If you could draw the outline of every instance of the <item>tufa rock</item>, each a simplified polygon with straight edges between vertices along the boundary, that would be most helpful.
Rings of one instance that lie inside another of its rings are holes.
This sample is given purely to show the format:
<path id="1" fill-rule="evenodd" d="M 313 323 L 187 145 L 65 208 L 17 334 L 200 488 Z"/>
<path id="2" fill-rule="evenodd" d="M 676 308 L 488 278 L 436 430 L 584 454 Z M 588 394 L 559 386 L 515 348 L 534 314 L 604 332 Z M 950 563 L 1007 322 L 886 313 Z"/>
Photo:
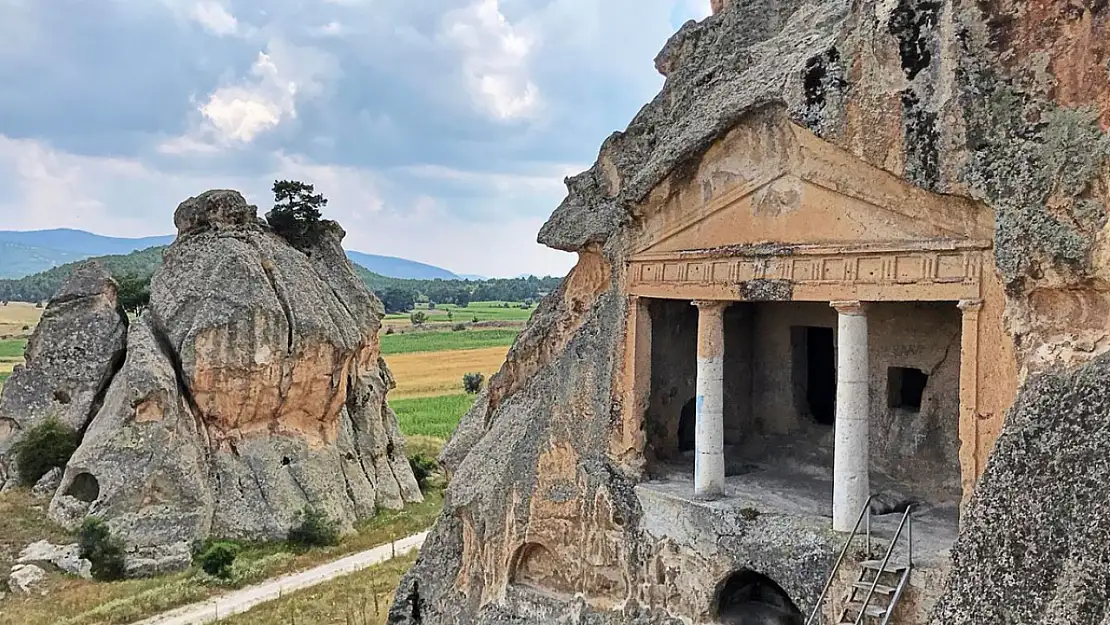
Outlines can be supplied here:
<path id="1" fill-rule="evenodd" d="M 1103 2 L 938 1 L 750 0 L 712 3 L 715 16 L 682 26 L 656 59 L 667 83 L 626 128 L 606 139 L 592 168 L 567 180 L 568 194 L 539 232 L 539 242 L 580 256 L 559 290 L 546 297 L 442 455 L 452 475 L 444 510 L 414 566 L 398 587 L 389 623 L 644 623 L 710 622 L 716 580 L 743 567 L 768 573 L 805 610 L 816 598 L 841 539 L 815 536 L 800 559 L 798 534 L 770 524 L 759 531 L 777 551 L 756 562 L 748 547 L 732 562 L 712 561 L 714 543 L 697 550 L 656 539 L 634 491 L 645 461 L 620 424 L 628 295 L 621 287 L 645 201 L 668 197 L 665 181 L 686 175 L 718 140 L 743 123 L 784 118 L 859 159 L 929 191 L 983 202 L 995 212 L 994 258 L 1007 290 L 1006 320 L 1025 385 L 966 513 L 947 592 L 933 616 L 935 625 L 1107 623 L 1110 544 L 1104 510 L 1106 426 L 1110 419 L 1105 380 L 1110 376 L 1110 248 L 1106 207 L 1110 200 L 1110 72 L 1110 11 Z"/>
<path id="2" fill-rule="evenodd" d="M 50 506 L 50 518 L 71 530 L 90 514 L 106 519 L 114 535 L 127 540 L 127 571 L 141 576 L 188 566 L 191 543 L 210 537 L 249 540 L 283 540 L 305 507 L 321 510 L 346 532 L 381 508 L 394 509 L 423 500 L 405 454 L 404 441 L 385 396 L 394 383 L 381 357 L 377 338 L 383 307 L 353 271 L 341 248 L 342 229 L 328 224 L 321 242 L 307 254 L 295 249 L 256 219 L 256 210 L 234 191 L 211 191 L 183 202 L 174 217 L 180 232 L 152 281 L 150 307 L 130 326 L 125 359 L 69 463 Z"/>
<path id="3" fill-rule="evenodd" d="M 26 348 L 26 365 L 17 367 L 5 385 L 0 400 L 0 484 L 10 487 L 19 481 L 10 452 L 24 433 L 52 416 L 79 432 L 84 429 L 99 407 L 103 393 L 122 360 L 125 346 L 127 322 L 118 305 L 116 284 L 100 263 L 90 260 L 75 269 L 48 305 Z"/>
<path id="4" fill-rule="evenodd" d="M 53 565 L 62 571 L 86 579 L 91 579 L 91 562 L 81 557 L 79 544 L 75 543 L 63 546 L 54 545 L 45 540 L 31 544 L 22 551 L 16 561 L 19 564 L 36 564 L 47 563 Z"/>
<path id="5" fill-rule="evenodd" d="M 17 564 L 11 570 L 8 580 L 8 586 L 12 593 L 18 595 L 46 594 L 45 584 L 46 574 L 44 570 L 37 566 L 30 564 Z"/>

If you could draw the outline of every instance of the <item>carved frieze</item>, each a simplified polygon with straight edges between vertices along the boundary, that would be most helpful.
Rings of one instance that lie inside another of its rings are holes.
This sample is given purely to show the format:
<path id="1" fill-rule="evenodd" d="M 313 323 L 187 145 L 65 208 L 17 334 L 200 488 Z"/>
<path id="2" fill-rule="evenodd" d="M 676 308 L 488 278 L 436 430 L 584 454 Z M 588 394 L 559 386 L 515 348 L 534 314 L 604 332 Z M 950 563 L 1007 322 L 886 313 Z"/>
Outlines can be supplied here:
<path id="1" fill-rule="evenodd" d="M 990 243 L 967 241 L 923 241 L 880 244 L 773 246 L 746 246 L 709 250 L 695 250 L 663 254 L 641 254 L 629 263 L 630 290 L 632 294 L 650 297 L 720 297 L 736 300 L 752 300 L 752 294 L 766 291 L 752 288 L 753 284 L 767 283 L 790 284 L 793 300 L 827 301 L 831 299 L 860 299 L 866 301 L 960 300 L 978 298 L 984 263 L 990 260 Z"/>

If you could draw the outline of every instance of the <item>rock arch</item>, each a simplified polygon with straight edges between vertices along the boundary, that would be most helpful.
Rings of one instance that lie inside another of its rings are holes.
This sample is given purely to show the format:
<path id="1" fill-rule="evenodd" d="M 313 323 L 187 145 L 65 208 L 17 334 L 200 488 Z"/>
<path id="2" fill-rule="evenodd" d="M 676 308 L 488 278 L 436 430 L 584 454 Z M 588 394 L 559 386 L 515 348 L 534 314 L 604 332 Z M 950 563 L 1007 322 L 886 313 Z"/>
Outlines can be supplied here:
<path id="1" fill-rule="evenodd" d="M 539 543 L 526 543 L 519 547 L 514 557 L 510 569 L 510 584 L 527 587 L 559 595 L 573 595 L 573 589 L 567 579 L 563 576 L 564 567 L 561 559 L 545 546 Z"/>
<path id="2" fill-rule="evenodd" d="M 713 608 L 713 612 L 720 623 L 727 625 L 802 625 L 805 617 L 789 596 L 778 583 L 768 577 L 757 572 L 745 569 L 733 572 L 719 584 Z"/>

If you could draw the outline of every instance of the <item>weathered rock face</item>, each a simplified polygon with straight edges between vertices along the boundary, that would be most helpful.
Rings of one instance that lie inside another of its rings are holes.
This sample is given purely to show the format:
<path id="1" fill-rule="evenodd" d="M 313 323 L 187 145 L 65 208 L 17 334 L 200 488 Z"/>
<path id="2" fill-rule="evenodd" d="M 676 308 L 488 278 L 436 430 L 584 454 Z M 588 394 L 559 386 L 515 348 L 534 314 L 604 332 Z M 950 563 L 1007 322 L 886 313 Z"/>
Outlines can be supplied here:
<path id="1" fill-rule="evenodd" d="M 1094 456 L 1110 412 L 1104 400 L 1105 355 L 1110 348 L 1110 265 L 1105 208 L 1110 188 L 1105 127 L 1110 119 L 1110 77 L 1104 64 L 1110 33 L 1110 10 L 1103 3 L 917 0 L 877 3 L 754 0 L 714 3 L 715 16 L 683 26 L 655 61 L 667 84 L 624 131 L 607 139 L 593 168 L 568 181 L 568 196 L 539 233 L 540 243 L 579 254 L 580 261 L 559 291 L 547 297 L 443 455 L 453 474 L 445 509 L 416 565 L 399 587 L 391 623 L 616 623 L 706 622 L 714 618 L 705 610 L 721 572 L 691 550 L 653 539 L 633 486 L 640 480 L 643 459 L 621 429 L 627 300 L 619 285 L 648 196 L 666 196 L 662 181 L 692 170 L 713 143 L 754 114 L 783 115 L 861 160 L 933 192 L 961 196 L 989 205 L 996 215 L 995 258 L 1007 291 L 1007 323 L 1026 385 L 968 511 L 950 585 L 934 619 L 937 624 L 1106 623 L 1106 543 L 1097 486 L 1106 482 L 1105 463 Z M 800 604 L 813 599 L 828 568 L 816 533 L 811 577 L 799 566 L 789 579 L 775 578 Z M 798 536 L 776 526 L 758 530 L 796 546 Z"/>
<path id="2" fill-rule="evenodd" d="M 381 508 L 396 509 L 422 498 L 404 451 L 404 441 L 385 396 L 394 383 L 379 351 L 377 335 L 383 313 L 381 305 L 353 272 L 341 249 L 342 230 L 332 223 L 317 246 L 307 254 L 293 248 L 256 219 L 256 210 L 235 191 L 211 191 L 180 205 L 175 218 L 180 233 L 152 282 L 150 307 L 130 325 L 124 362 L 104 369 L 101 398 L 74 424 L 84 432 L 79 447 L 68 464 L 49 508 L 53 519 L 72 528 L 88 515 L 102 516 L 129 543 L 129 571 L 138 574 L 159 572 L 189 563 L 191 541 L 210 536 L 246 539 L 282 539 L 306 506 L 323 511 L 345 530 Z M 44 391 L 27 390 L 35 400 L 5 393 L 4 401 L 16 411 L 34 404 Z M 29 350 L 29 372 L 41 368 L 36 351 Z M 39 332 L 52 332 L 50 312 Z M 123 347 L 122 331 L 113 338 Z M 50 310 L 70 301 L 60 298 Z M 95 350 L 94 337 L 83 340 Z"/>
<path id="3" fill-rule="evenodd" d="M 13 487 L 18 481 L 9 451 L 24 433 L 52 417 L 81 432 L 97 411 L 104 391 L 121 362 L 124 351 L 127 322 L 118 305 L 116 284 L 100 264 L 92 260 L 74 271 L 47 307 L 27 346 L 26 365 L 16 368 L 0 396 L 0 486 Z"/>

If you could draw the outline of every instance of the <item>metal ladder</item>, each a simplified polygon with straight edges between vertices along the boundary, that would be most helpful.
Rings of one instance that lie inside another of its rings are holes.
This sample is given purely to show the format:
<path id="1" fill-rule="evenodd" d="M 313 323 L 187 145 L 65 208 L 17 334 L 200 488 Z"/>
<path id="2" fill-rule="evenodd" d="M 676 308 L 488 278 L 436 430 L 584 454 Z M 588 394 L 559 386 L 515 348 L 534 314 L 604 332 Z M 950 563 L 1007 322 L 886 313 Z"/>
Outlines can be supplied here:
<path id="1" fill-rule="evenodd" d="M 897 528 L 881 560 L 869 559 L 861 563 L 859 578 L 854 582 L 837 621 L 838 625 L 861 625 L 865 618 L 881 619 L 881 625 L 887 625 L 908 582 L 913 565 L 912 504 L 907 507 Z M 867 558 L 871 558 L 871 518 L 870 507 L 874 496 L 870 496 L 865 503 L 853 528 L 841 551 L 820 595 L 805 625 L 816 623 L 825 599 L 853 541 L 859 533 L 861 524 L 866 520 L 865 529 Z M 903 532 L 907 531 L 908 551 L 907 561 L 904 565 L 891 563 L 891 556 Z M 872 600 L 880 600 L 879 604 L 872 605 Z M 862 592 L 866 593 L 862 599 L 858 596 Z"/>

